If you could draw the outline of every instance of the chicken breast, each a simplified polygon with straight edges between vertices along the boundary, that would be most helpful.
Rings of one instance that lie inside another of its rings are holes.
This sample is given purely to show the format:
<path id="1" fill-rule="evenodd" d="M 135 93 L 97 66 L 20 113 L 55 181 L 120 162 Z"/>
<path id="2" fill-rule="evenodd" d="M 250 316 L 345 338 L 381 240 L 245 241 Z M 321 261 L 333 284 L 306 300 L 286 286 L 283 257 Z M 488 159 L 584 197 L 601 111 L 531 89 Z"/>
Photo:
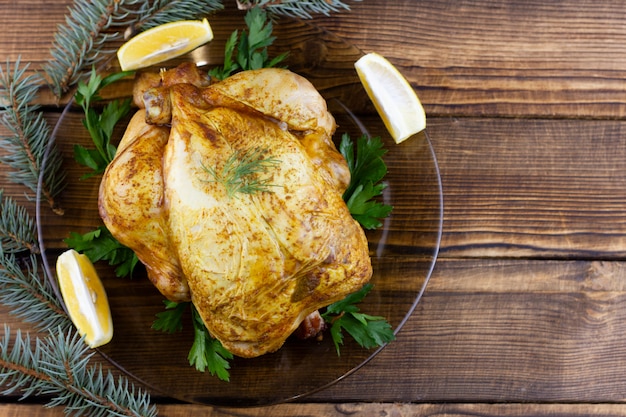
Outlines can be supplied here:
<path id="1" fill-rule="evenodd" d="M 307 80 L 287 70 L 267 69 L 243 72 L 207 87 L 181 83 L 148 90 L 146 108 L 148 120 L 166 123 L 169 135 L 163 148 L 153 144 L 156 157 L 141 166 L 129 163 L 122 155 L 133 148 L 131 144 L 115 158 L 103 179 L 100 200 L 117 200 L 116 189 L 139 178 L 157 178 L 155 182 L 146 181 L 139 193 L 152 195 L 152 199 L 135 199 L 134 203 L 146 207 L 130 209 L 123 204 L 101 204 L 102 217 L 114 235 L 133 236 L 125 241 L 132 248 L 150 247 L 155 236 L 145 222 L 124 232 L 110 219 L 145 216 L 157 207 L 165 244 L 158 255 L 140 257 L 147 267 L 161 271 L 160 277 L 169 276 L 163 259 L 173 260 L 181 275 L 178 281 L 156 287 L 166 296 L 182 294 L 180 285 L 188 285 L 190 297 L 209 331 L 232 353 L 244 357 L 254 357 L 277 350 L 309 314 L 358 290 L 370 279 L 372 271 L 366 237 L 361 227 L 352 218 L 341 196 L 350 178 L 346 164 L 331 141 L 335 125 L 323 99 Z"/>

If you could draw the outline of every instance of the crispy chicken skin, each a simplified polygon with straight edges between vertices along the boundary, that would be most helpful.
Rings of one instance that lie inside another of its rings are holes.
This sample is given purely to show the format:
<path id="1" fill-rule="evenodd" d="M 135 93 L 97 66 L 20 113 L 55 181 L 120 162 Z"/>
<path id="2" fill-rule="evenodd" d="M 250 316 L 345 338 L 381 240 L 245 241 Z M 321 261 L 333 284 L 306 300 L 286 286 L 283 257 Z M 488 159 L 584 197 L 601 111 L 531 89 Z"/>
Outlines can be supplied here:
<path id="1" fill-rule="evenodd" d="M 165 125 L 145 125 L 145 129 L 158 129 L 158 138 L 145 145 L 142 130 L 129 126 L 128 139 L 105 173 L 100 192 L 101 215 L 111 231 L 121 242 L 142 253 L 143 248 L 156 249 L 139 257 L 151 273 L 151 280 L 166 297 L 176 300 L 190 297 L 209 331 L 232 353 L 244 357 L 254 357 L 277 350 L 307 316 L 359 289 L 370 279 L 372 273 L 367 242 L 362 228 L 352 218 L 341 196 L 350 178 L 346 163 L 330 141 L 336 125 L 320 95 L 307 80 L 287 70 L 266 69 L 239 73 L 221 82 L 204 87 L 185 82 L 149 86 L 144 94 L 147 120 Z M 244 155 L 255 152 L 271 163 L 252 175 L 267 182 L 268 187 L 250 193 L 232 192 L 215 176 L 234 155 Z M 127 188 L 141 196 L 123 200 L 119 190 Z M 126 156 L 130 152 L 133 157 L 146 157 L 145 161 L 137 162 Z"/>

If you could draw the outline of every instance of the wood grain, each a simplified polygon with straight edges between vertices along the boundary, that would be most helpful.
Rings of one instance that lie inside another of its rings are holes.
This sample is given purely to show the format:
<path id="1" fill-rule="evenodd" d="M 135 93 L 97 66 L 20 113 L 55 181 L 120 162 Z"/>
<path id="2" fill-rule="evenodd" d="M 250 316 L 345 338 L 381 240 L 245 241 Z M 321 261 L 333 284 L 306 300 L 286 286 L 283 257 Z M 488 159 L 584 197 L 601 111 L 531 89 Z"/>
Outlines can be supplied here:
<path id="1" fill-rule="evenodd" d="M 626 415 L 626 279 L 626 124 L 626 12 L 621 1 L 518 1 L 399 0 L 351 2 L 352 11 L 328 17 L 318 16 L 314 23 L 364 52 L 376 51 L 388 57 L 408 78 L 426 107 L 429 133 L 438 158 L 444 190 L 444 231 L 439 259 L 423 299 L 394 342 L 364 368 L 335 385 L 297 403 L 257 409 L 227 409 L 174 403 L 171 399 L 156 397 L 162 415 L 277 415 L 414 415 L 479 416 Z M 55 26 L 62 22 L 70 1 L 0 1 L 0 24 L 7 30 L 0 38 L 0 54 L 13 63 L 19 55 L 37 71 L 45 63 Z M 0 406 L 0 415 L 61 416 L 62 409 L 46 410 L 39 404 L 14 404 L 13 396 Z M 6 193 L 32 209 L 20 186 L 8 183 L 6 170 L 0 170 L 0 180 Z M 296 41 L 311 28 L 291 23 L 283 25 L 284 37 Z M 338 64 L 347 71 L 353 51 L 338 43 L 333 53 L 346 59 Z M 304 61 L 314 49 L 316 44 L 304 44 L 296 55 Z M 15 328 L 21 322 L 0 308 L 0 318 Z M 42 101 L 49 106 L 51 121 L 55 116 L 54 100 L 49 96 Z M 225 34 L 227 24 L 216 17 L 215 28 Z M 114 369 L 101 359 L 106 369 Z"/>
<path id="2" fill-rule="evenodd" d="M 357 415 L 361 417 L 378 417 L 382 416 L 405 417 L 421 416 L 426 417 L 499 417 L 504 416 L 519 417 L 523 416 L 548 417 L 560 416 L 579 417 L 612 416 L 617 417 L 626 415 L 623 406 L 614 404 L 483 404 L 417 404 L 361 403 L 327 404 L 307 403 L 303 404 L 289 404 L 260 408 L 238 409 L 228 409 L 194 405 L 162 405 L 158 407 L 159 415 L 170 417 L 183 417 L 199 415 L 206 417 L 230 417 L 234 415 L 242 417 L 259 417 L 271 415 L 273 417 L 312 416 L 341 417 Z M 55 417 L 64 415 L 61 409 L 47 409 L 39 405 L 2 404 L 0 408 L 0 417 L 17 417 L 25 415 L 33 417 Z"/>

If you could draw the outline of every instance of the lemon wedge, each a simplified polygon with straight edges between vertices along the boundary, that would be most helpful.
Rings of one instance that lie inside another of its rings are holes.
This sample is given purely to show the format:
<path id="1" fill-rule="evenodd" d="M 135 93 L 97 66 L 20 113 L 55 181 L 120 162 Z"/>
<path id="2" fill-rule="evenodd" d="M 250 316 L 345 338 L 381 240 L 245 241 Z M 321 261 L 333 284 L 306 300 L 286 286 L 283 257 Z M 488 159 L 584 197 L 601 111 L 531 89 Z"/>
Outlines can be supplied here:
<path id="1" fill-rule="evenodd" d="M 396 143 L 400 143 L 415 134 L 425 129 L 426 125 L 426 116 L 422 105 L 417 95 L 404 76 L 399 72 L 397 68 L 381 55 L 376 53 L 369 53 L 360 58 L 354 65 L 360 80 L 390 134 Z"/>
<path id="2" fill-rule="evenodd" d="M 67 307 L 70 318 L 76 327 L 80 335 L 84 337 L 87 344 L 92 348 L 106 344 L 112 339 L 113 331 L 112 319 L 107 296 L 103 285 L 91 261 L 87 256 L 70 249 L 62 253 L 57 259 L 56 268 L 59 285 L 63 299 Z"/>
<path id="3" fill-rule="evenodd" d="M 202 20 L 186 20 L 167 23 L 157 26 L 140 33 L 129 40 L 118 49 L 117 56 L 122 70 L 133 70 L 157 64 L 182 55 L 212 40 L 214 35 L 206 18 Z"/>

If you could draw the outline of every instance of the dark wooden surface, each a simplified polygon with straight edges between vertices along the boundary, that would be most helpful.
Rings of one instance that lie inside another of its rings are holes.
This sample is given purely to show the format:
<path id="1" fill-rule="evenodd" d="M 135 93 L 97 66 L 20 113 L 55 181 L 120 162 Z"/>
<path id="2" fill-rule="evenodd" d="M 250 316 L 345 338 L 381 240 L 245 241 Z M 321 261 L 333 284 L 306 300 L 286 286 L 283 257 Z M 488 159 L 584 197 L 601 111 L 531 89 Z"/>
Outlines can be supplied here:
<path id="1" fill-rule="evenodd" d="M 410 80 L 427 110 L 430 136 L 439 162 L 444 192 L 444 230 L 439 259 L 426 292 L 398 339 L 358 373 L 298 403 L 255 409 L 237 410 L 238 415 L 511 415 L 626 415 L 626 115 L 626 9 L 621 1 L 430 1 L 354 1 L 351 12 L 316 18 L 315 22 L 365 52 L 376 51 L 388 57 Z M 48 57 L 51 35 L 62 20 L 69 1 L 0 1 L 0 56 L 13 62 L 19 57 L 37 69 Z M 231 415 L 232 410 L 173 403 L 166 398 L 155 398 L 163 415 Z M 62 415 L 62 409 L 47 410 L 36 404 L 7 404 L 0 407 L 0 415 Z M 4 172 L 0 176 L 6 192 L 25 202 L 20 187 L 7 183 Z M 15 327 L 20 324 L 3 309 L 0 318 Z"/>

